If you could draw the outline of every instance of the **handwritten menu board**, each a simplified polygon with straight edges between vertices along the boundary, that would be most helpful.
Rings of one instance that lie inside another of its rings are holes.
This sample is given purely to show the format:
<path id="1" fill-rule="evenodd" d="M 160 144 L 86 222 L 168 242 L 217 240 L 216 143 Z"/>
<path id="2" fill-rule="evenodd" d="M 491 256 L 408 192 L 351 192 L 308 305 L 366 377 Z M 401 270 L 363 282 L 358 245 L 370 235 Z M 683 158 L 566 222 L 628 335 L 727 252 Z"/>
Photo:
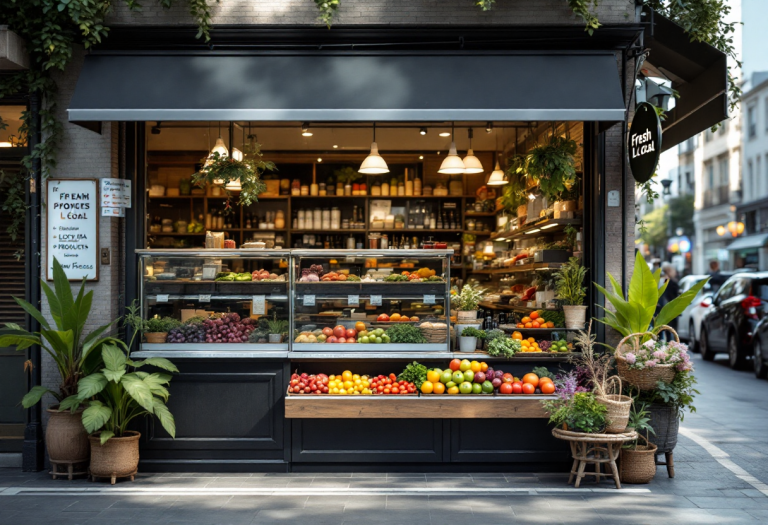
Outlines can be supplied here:
<path id="1" fill-rule="evenodd" d="M 47 181 L 47 222 L 46 226 L 47 238 L 47 277 L 50 281 L 53 276 L 53 263 L 54 257 L 58 260 L 70 280 L 81 280 L 85 278 L 90 281 L 98 281 L 98 249 L 99 187 L 96 179 L 63 179 Z"/>

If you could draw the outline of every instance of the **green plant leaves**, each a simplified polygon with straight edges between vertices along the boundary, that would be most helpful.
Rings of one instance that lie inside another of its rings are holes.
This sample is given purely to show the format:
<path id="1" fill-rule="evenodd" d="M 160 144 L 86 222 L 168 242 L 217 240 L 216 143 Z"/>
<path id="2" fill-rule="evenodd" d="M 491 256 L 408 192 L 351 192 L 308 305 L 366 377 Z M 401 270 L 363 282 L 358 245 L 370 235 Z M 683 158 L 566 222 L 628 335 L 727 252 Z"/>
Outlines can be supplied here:
<path id="1" fill-rule="evenodd" d="M 89 403 L 89 407 L 85 409 L 82 416 L 82 421 L 85 428 L 89 433 L 95 432 L 102 428 L 109 420 L 112 415 L 113 410 L 109 407 L 104 405 L 101 401 L 94 400 Z"/>
<path id="2" fill-rule="evenodd" d="M 103 445 L 111 438 L 115 436 L 114 432 L 107 430 L 103 430 L 100 434 L 100 444 Z"/>
<path id="3" fill-rule="evenodd" d="M 154 398 L 153 401 L 154 404 L 153 411 L 168 434 L 173 438 L 175 438 L 176 429 L 174 417 L 170 412 L 165 404 L 159 398 Z"/>
<path id="4" fill-rule="evenodd" d="M 79 407 L 82 401 L 77 395 L 73 395 L 66 398 L 60 402 L 59 407 L 59 411 L 69 410 L 73 413 L 75 413 Z"/>
<path id="5" fill-rule="evenodd" d="M 134 401 L 150 413 L 153 413 L 154 408 L 153 399 L 153 395 L 149 385 L 147 384 L 140 378 L 134 374 L 130 373 L 124 375 L 121 379 L 121 385 Z"/>
<path id="6" fill-rule="evenodd" d="M 127 358 L 124 352 L 120 350 L 115 346 L 110 344 L 105 344 L 102 349 L 102 359 L 107 370 L 114 371 L 125 370 Z"/>
<path id="7" fill-rule="evenodd" d="M 167 359 L 158 357 L 152 357 L 144 359 L 143 361 L 134 361 L 128 360 L 128 364 L 136 368 L 139 368 L 145 365 L 149 365 L 153 366 L 172 372 L 178 372 L 178 369 L 172 362 Z"/>
<path id="8" fill-rule="evenodd" d="M 42 386 L 38 385 L 31 388 L 29 392 L 22 398 L 22 405 L 25 409 L 33 406 L 38 403 L 41 399 L 46 393 L 50 393 L 56 397 L 56 394 L 52 391 Z"/>
<path id="9" fill-rule="evenodd" d="M 78 397 L 82 400 L 84 400 L 94 396 L 102 391 L 106 386 L 108 381 L 105 375 L 97 372 L 82 378 L 78 382 Z"/>
<path id="10" fill-rule="evenodd" d="M 708 279 L 704 279 L 676 298 L 664 305 L 656 318 L 654 323 L 655 329 L 667 324 L 680 315 L 694 299 L 701 289 L 705 286 Z"/>

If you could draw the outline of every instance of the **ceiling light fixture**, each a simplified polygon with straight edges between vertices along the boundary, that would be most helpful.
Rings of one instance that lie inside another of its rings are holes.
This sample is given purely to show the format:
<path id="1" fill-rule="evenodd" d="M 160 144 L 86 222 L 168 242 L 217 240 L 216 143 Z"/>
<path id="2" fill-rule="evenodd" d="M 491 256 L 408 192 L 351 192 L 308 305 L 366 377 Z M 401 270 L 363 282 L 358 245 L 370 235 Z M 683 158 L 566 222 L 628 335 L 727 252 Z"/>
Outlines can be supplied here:
<path id="1" fill-rule="evenodd" d="M 419 133 L 423 136 L 427 135 L 428 130 L 427 129 L 426 127 L 421 127 Z"/>
<path id="2" fill-rule="evenodd" d="M 230 154 L 221 136 L 221 124 L 219 121 L 219 136 L 216 141 L 214 146 L 211 151 L 211 154 L 218 153 L 220 157 L 226 157 Z"/>
<path id="3" fill-rule="evenodd" d="M 309 122 L 304 122 L 301 127 L 302 136 L 306 137 L 310 137 L 314 135 L 310 129 Z"/>
<path id="4" fill-rule="evenodd" d="M 493 130 L 494 129 L 493 124 L 493 123 L 489 121 L 486 125 L 485 131 L 490 134 Z"/>
<path id="5" fill-rule="evenodd" d="M 526 231 L 525 234 L 527 235 L 537 233 L 541 231 L 540 229 L 532 229 L 534 230 Z"/>
<path id="6" fill-rule="evenodd" d="M 542 226 L 541 227 L 542 230 L 552 228 L 557 226 L 557 224 L 551 224 Z"/>
<path id="7" fill-rule="evenodd" d="M 451 136 L 451 133 L 449 132 L 440 132 L 439 135 L 441 137 L 447 137 Z"/>
<path id="8" fill-rule="evenodd" d="M 421 154 L 419 157 L 419 160 L 423 160 L 424 158 L 423 154 L 422 156 Z"/>
<path id="9" fill-rule="evenodd" d="M 453 125 L 451 134 L 452 140 L 448 154 L 444 159 L 437 173 L 451 175 L 461 174 L 465 173 L 466 168 L 462 159 L 458 156 L 453 134 L 454 130 Z"/>
<path id="10" fill-rule="evenodd" d="M 363 174 L 376 175 L 384 174 L 390 171 L 385 161 L 379 154 L 376 139 L 376 135 L 375 121 L 373 124 L 373 140 L 370 153 L 363 162 L 359 168 L 358 172 Z"/>
<path id="11" fill-rule="evenodd" d="M 491 174 L 486 184 L 489 186 L 500 186 L 505 185 L 509 182 L 506 178 L 505 173 L 500 167 L 499 160 L 499 155 L 497 151 L 496 156 L 496 161 L 494 170 Z M 496 137 L 497 147 L 496 149 L 498 150 L 498 134 Z"/>
<path id="12" fill-rule="evenodd" d="M 338 147 L 340 146 L 336 145 L 331 146 L 334 148 L 332 149 L 338 149 Z"/>
<path id="13" fill-rule="evenodd" d="M 318 163 L 322 163 L 323 159 L 322 158 L 318 158 L 317 161 Z"/>
<path id="14" fill-rule="evenodd" d="M 477 174 L 482 173 L 484 169 L 481 162 L 474 154 L 472 147 L 473 129 L 469 128 L 468 132 L 469 142 L 469 148 L 467 154 L 463 160 L 465 167 L 464 173 L 469 174 Z"/>

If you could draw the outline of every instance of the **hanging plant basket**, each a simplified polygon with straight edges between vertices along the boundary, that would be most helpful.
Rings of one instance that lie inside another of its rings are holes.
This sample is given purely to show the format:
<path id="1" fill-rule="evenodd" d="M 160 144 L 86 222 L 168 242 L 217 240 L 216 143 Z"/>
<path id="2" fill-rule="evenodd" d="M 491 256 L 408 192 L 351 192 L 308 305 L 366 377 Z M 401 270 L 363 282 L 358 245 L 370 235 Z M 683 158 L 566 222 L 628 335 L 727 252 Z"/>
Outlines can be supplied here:
<path id="1" fill-rule="evenodd" d="M 577 180 L 575 161 L 578 145 L 573 139 L 552 134 L 547 144 L 534 147 L 527 157 L 527 173 L 539 185 L 541 192 L 550 203 L 561 199 L 563 193 L 569 192 Z"/>
<path id="2" fill-rule="evenodd" d="M 627 361 L 625 355 L 631 351 L 637 352 L 640 348 L 641 340 L 646 336 L 650 336 L 654 341 L 658 340 L 658 334 L 665 330 L 671 332 L 679 344 L 680 341 L 678 335 L 674 329 L 666 325 L 661 327 L 655 332 L 648 332 L 631 334 L 621 340 L 616 348 L 615 356 L 618 373 L 622 380 L 644 391 L 655 389 L 659 381 L 669 384 L 674 380 L 676 372 L 675 364 L 660 364 L 653 367 L 648 367 L 641 369 L 633 369 Z"/>

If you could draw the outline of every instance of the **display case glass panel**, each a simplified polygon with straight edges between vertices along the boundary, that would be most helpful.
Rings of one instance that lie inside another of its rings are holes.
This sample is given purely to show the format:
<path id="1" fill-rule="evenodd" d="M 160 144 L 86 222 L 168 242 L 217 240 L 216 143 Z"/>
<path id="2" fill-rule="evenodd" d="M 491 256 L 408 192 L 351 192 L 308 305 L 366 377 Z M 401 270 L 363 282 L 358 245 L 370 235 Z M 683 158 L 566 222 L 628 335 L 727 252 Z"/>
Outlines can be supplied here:
<path id="1" fill-rule="evenodd" d="M 139 250 L 141 283 L 140 310 L 144 320 L 152 322 L 154 326 L 145 327 L 143 350 L 288 350 L 290 309 L 290 258 L 287 250 Z M 156 334 L 155 329 L 164 330 Z"/>
<path id="2" fill-rule="evenodd" d="M 446 315 L 450 310 L 449 267 L 452 250 L 293 250 L 293 351 L 336 352 L 363 351 L 395 352 L 400 351 L 449 351 L 450 325 Z"/>

